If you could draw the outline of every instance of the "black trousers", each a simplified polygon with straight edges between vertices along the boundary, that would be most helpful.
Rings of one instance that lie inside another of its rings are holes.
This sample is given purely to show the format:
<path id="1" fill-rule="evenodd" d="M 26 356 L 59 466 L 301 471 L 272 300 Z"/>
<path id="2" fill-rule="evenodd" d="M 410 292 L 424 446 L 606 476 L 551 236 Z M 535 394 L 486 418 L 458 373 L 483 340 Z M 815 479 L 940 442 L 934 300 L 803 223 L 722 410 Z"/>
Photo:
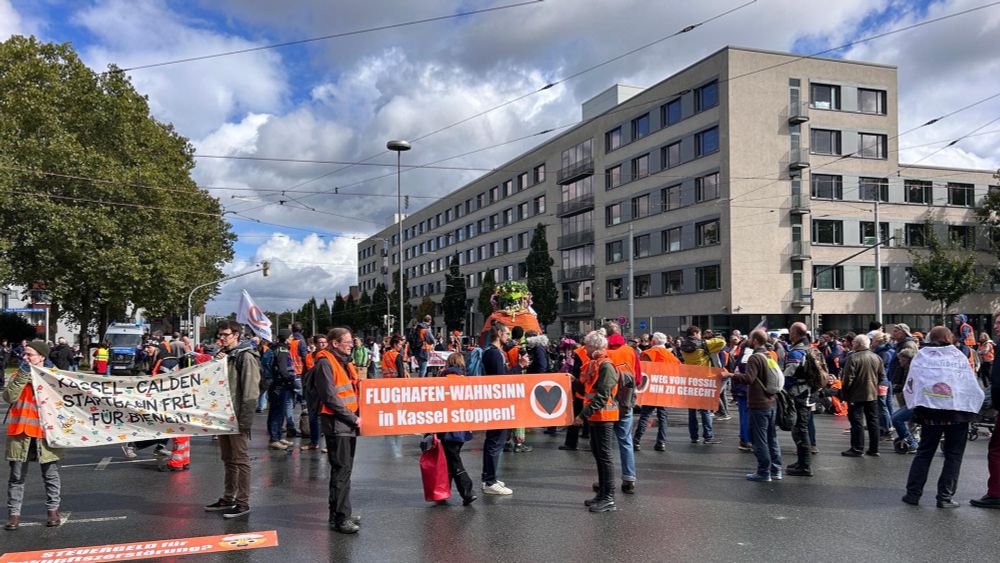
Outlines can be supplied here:
<path id="1" fill-rule="evenodd" d="M 473 484 L 471 479 L 468 475 L 463 463 L 461 456 L 461 452 L 464 442 L 448 441 L 441 441 L 444 451 L 447 463 L 449 476 L 463 500 L 472 497 L 472 492 Z"/>
<path id="2" fill-rule="evenodd" d="M 944 425 L 924 425 L 921 429 L 921 439 L 910 469 L 906 486 L 908 496 L 919 498 L 922 494 L 928 475 L 930 466 L 942 437 L 944 438 L 944 462 L 937 486 L 936 500 L 950 500 L 955 494 L 969 429 L 969 423 Z"/>
<path id="3" fill-rule="evenodd" d="M 808 430 L 810 420 L 813 413 L 803 400 L 796 400 L 795 404 L 797 415 L 797 421 L 791 432 L 792 438 L 796 446 L 797 460 L 796 465 L 802 469 L 811 469 L 810 465 L 811 461 L 811 443 Z"/>
<path id="4" fill-rule="evenodd" d="M 330 521 L 336 525 L 343 524 L 352 514 L 350 498 L 351 478 L 356 448 L 356 437 L 350 436 L 324 435 L 328 452 L 328 459 L 331 465 L 329 491 L 329 511 Z"/>
<path id="5" fill-rule="evenodd" d="M 579 438 L 581 427 L 572 425 L 568 427 L 564 444 L 567 447 L 574 448 L 578 447 Z M 574 417 L 578 416 L 583 408 L 583 400 L 575 397 L 572 404 Z M 586 425 L 588 421 L 584 421 L 584 425 Z"/>
<path id="6" fill-rule="evenodd" d="M 597 465 L 599 489 L 597 497 L 613 499 L 615 495 L 613 450 L 616 445 L 613 422 L 590 422 L 590 437 L 591 449 Z"/>
<path id="7" fill-rule="evenodd" d="M 865 446 L 864 433 L 867 427 L 868 439 L 868 452 L 878 452 L 879 436 L 879 425 L 877 411 L 877 401 L 867 401 L 863 402 L 848 403 L 848 417 L 850 425 L 850 441 L 852 450 L 863 451 Z"/>

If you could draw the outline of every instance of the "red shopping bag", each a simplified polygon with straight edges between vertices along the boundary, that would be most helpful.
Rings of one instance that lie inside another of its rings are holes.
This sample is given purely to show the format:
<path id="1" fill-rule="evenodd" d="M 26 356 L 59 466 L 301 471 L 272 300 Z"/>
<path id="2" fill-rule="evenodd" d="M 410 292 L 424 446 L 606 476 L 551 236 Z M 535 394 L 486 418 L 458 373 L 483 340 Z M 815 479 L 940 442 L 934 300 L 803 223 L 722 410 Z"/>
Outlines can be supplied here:
<path id="1" fill-rule="evenodd" d="M 433 502 L 447 499 L 452 495 L 444 449 L 435 435 L 432 447 L 420 455 L 420 464 L 425 500 L 429 502 Z"/>

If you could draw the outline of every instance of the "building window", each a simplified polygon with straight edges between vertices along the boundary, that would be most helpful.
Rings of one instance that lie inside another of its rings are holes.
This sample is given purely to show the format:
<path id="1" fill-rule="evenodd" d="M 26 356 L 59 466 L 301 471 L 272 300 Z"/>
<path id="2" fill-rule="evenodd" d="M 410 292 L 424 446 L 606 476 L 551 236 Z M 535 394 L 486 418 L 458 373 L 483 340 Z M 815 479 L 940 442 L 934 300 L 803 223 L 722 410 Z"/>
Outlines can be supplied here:
<path id="1" fill-rule="evenodd" d="M 718 173 L 715 173 L 697 178 L 695 182 L 696 194 L 696 203 L 719 198 L 719 187 L 718 183 L 719 177 Z"/>
<path id="2" fill-rule="evenodd" d="M 715 245 L 719 244 L 719 220 L 714 220 L 696 224 L 696 245 L 700 247 L 705 246 Z"/>
<path id="3" fill-rule="evenodd" d="M 482 194 L 477 194 L 476 199 L 476 210 L 481 209 L 484 207 L 486 200 L 486 194 L 484 193 L 480 193 Z"/>
<path id="4" fill-rule="evenodd" d="M 539 196 L 533 199 L 533 209 L 535 215 L 544 214 L 545 212 L 545 195 Z"/>
<path id="5" fill-rule="evenodd" d="M 972 184 L 952 183 L 947 183 L 948 199 L 948 204 L 956 206 L 973 207 L 974 203 L 974 187 Z"/>
<path id="6" fill-rule="evenodd" d="M 696 287 L 697 291 L 712 291 L 721 289 L 721 283 L 720 266 L 716 265 L 714 266 L 701 267 L 696 269 Z"/>
<path id="7" fill-rule="evenodd" d="M 679 208 L 681 204 L 680 194 L 681 190 L 681 185 L 674 185 L 661 189 L 660 195 L 661 199 L 661 211 L 667 211 L 678 208 Z"/>
<path id="8" fill-rule="evenodd" d="M 953 243 L 958 245 L 966 249 L 971 250 L 975 247 L 975 226 L 949 225 L 948 230 L 949 240 Z"/>
<path id="9" fill-rule="evenodd" d="M 502 183 L 503 191 L 503 196 L 506 197 L 513 195 L 514 191 L 514 186 L 512 180 L 508 180 Z"/>
<path id="10" fill-rule="evenodd" d="M 606 226 L 612 226 L 620 224 L 622 222 L 621 203 L 618 203 L 609 205 L 605 208 L 606 212 Z"/>
<path id="11" fill-rule="evenodd" d="M 497 213 L 490 216 L 489 218 L 490 230 L 493 231 L 500 227 L 500 215 L 501 214 Z"/>
<path id="12" fill-rule="evenodd" d="M 495 186 L 489 190 L 489 203 L 491 204 L 495 203 L 499 201 L 500 193 L 500 187 Z"/>
<path id="13" fill-rule="evenodd" d="M 859 222 L 860 238 L 861 244 L 867 246 L 875 245 L 879 240 L 876 239 L 875 226 L 874 222 L 866 221 Z M 884 241 L 889 239 L 889 224 L 885 222 L 879 222 L 879 239 Z"/>
<path id="14" fill-rule="evenodd" d="M 636 197 L 631 200 L 632 219 L 638 219 L 646 217 L 650 214 L 649 200 L 651 196 L 646 195 Z"/>
<path id="15" fill-rule="evenodd" d="M 910 203 L 928 205 L 932 204 L 932 182 L 920 180 L 905 180 L 904 185 L 905 202 Z"/>
<path id="16" fill-rule="evenodd" d="M 612 242 L 606 243 L 606 263 L 616 263 L 624 260 L 623 245 L 623 241 L 616 241 Z"/>
<path id="17" fill-rule="evenodd" d="M 525 249 L 529 248 L 530 243 L 529 234 L 528 232 L 524 232 L 517 235 L 518 241 L 518 245 L 519 249 Z"/>
<path id="18" fill-rule="evenodd" d="M 811 174 L 811 187 L 812 197 L 820 199 L 831 199 L 838 200 L 842 199 L 842 177 L 838 175 Z"/>
<path id="19" fill-rule="evenodd" d="M 875 291 L 875 267 L 871 266 L 861 266 L 861 282 L 862 290 L 869 291 Z M 881 288 L 884 292 L 889 290 L 889 267 L 881 267 Z"/>
<path id="20" fill-rule="evenodd" d="M 675 270 L 662 273 L 662 280 L 663 293 L 668 295 L 681 293 L 683 286 L 683 272 L 680 270 Z"/>
<path id="21" fill-rule="evenodd" d="M 714 127 L 698 133 L 695 136 L 696 156 L 704 156 L 710 154 L 719 150 L 719 134 L 718 127 Z"/>
<path id="22" fill-rule="evenodd" d="M 882 134 L 859 133 L 859 145 L 858 156 L 863 158 L 884 159 L 887 157 L 887 136 Z"/>
<path id="23" fill-rule="evenodd" d="M 593 266 L 593 260 L 594 246 L 588 245 L 561 252 L 561 265 L 563 270 L 568 270 L 588 266 Z"/>
<path id="24" fill-rule="evenodd" d="M 649 154 L 645 154 L 631 160 L 632 178 L 634 180 L 649 176 Z"/>
<path id="25" fill-rule="evenodd" d="M 586 139 L 586 140 L 566 150 L 561 153 L 561 167 L 565 169 L 578 163 L 585 162 L 592 159 L 592 139 Z"/>
<path id="26" fill-rule="evenodd" d="M 662 244 L 663 252 L 667 253 L 680 251 L 682 247 L 681 238 L 681 227 L 677 227 L 662 231 Z"/>
<path id="27" fill-rule="evenodd" d="M 836 130 L 816 129 L 811 129 L 811 152 L 815 154 L 832 155 L 841 155 L 841 132 Z"/>
<path id="28" fill-rule="evenodd" d="M 649 134 L 650 124 L 649 119 L 649 115 L 648 113 L 636 118 L 631 121 L 631 132 L 633 141 L 644 137 Z"/>
<path id="29" fill-rule="evenodd" d="M 864 201 L 875 201 L 877 196 L 880 202 L 888 202 L 888 178 L 882 178 L 860 177 L 859 180 L 859 198 Z"/>
<path id="30" fill-rule="evenodd" d="M 606 152 L 610 152 L 619 148 L 622 146 L 621 127 L 619 126 L 605 133 L 605 142 Z"/>
<path id="31" fill-rule="evenodd" d="M 681 144 L 679 141 L 661 148 L 661 162 L 664 169 L 675 167 L 681 164 Z"/>
<path id="32" fill-rule="evenodd" d="M 884 115 L 886 114 L 886 91 L 880 90 L 866 89 L 858 88 L 858 108 L 860 112 L 865 113 Z"/>
<path id="33" fill-rule="evenodd" d="M 920 287 L 919 283 L 915 280 L 913 275 L 912 268 L 906 266 L 905 271 L 905 289 L 911 291 L 919 291 Z"/>
<path id="34" fill-rule="evenodd" d="M 926 246 L 926 224 L 921 223 L 919 224 L 905 224 L 905 245 L 912 247 L 922 247 Z"/>
<path id="35" fill-rule="evenodd" d="M 517 219 L 522 220 L 527 219 L 530 215 L 530 211 L 529 202 L 523 202 L 518 205 L 518 210 Z"/>
<path id="36" fill-rule="evenodd" d="M 623 298 L 623 279 L 611 279 L 607 281 L 607 300 L 619 300 Z"/>
<path id="37" fill-rule="evenodd" d="M 664 127 L 678 123 L 681 119 L 681 100 L 679 98 L 669 102 L 661 107 L 661 122 Z"/>
<path id="38" fill-rule="evenodd" d="M 633 254 L 634 258 L 642 258 L 650 256 L 650 234 L 646 234 L 633 237 Z"/>
<path id="39" fill-rule="evenodd" d="M 633 279 L 634 297 L 648 297 L 651 293 L 651 276 L 648 274 L 636 276 Z"/>
<path id="40" fill-rule="evenodd" d="M 533 184 L 539 184 L 545 182 L 545 164 L 543 163 L 533 168 Z"/>
<path id="41" fill-rule="evenodd" d="M 719 100 L 718 82 L 714 81 L 695 90 L 695 111 L 700 112 L 717 105 Z"/>
<path id="42" fill-rule="evenodd" d="M 609 190 L 617 187 L 621 185 L 621 166 L 618 165 L 613 167 L 606 169 L 605 177 L 606 181 L 606 189 Z"/>
<path id="43" fill-rule="evenodd" d="M 812 240 L 814 244 L 824 244 L 843 245 L 843 222 L 838 220 L 812 220 Z"/>
<path id="44" fill-rule="evenodd" d="M 562 218 L 561 221 L 561 231 L 563 235 L 573 234 L 585 232 L 592 232 L 593 228 L 593 212 L 589 211 L 584 213 Z"/>
<path id="45" fill-rule="evenodd" d="M 841 108 L 840 97 L 840 87 L 832 85 L 813 83 L 811 86 L 811 103 L 812 107 L 820 109 L 831 109 L 838 110 Z"/>
<path id="46" fill-rule="evenodd" d="M 844 290 L 843 279 L 843 266 L 838 266 L 834 267 L 814 266 L 815 270 L 814 281 L 814 288 L 821 290 Z"/>
<path id="47" fill-rule="evenodd" d="M 503 239 L 503 252 L 506 254 L 515 251 L 516 249 L 514 246 L 514 238 L 512 235 L 511 237 L 507 237 Z"/>

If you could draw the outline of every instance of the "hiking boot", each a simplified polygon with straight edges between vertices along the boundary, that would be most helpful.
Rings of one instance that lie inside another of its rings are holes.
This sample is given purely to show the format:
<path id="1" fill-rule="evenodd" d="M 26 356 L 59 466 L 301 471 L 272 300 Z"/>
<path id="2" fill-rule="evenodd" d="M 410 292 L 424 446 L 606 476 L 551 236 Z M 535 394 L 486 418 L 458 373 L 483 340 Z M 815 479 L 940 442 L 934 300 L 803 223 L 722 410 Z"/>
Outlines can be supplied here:
<path id="1" fill-rule="evenodd" d="M 623 481 L 621 487 L 621 491 L 626 494 L 635 494 L 635 481 Z"/>
<path id="2" fill-rule="evenodd" d="M 633 451 L 637 452 L 640 451 L 641 451 L 641 445 L 638 443 L 634 443 L 633 446 Z"/>
<path id="3" fill-rule="evenodd" d="M 666 451 L 666 448 L 665 443 L 661 442 L 657 442 L 654 447 L 654 451 L 662 452 Z"/>
<path id="4" fill-rule="evenodd" d="M 61 517 L 58 509 L 54 510 L 47 510 L 47 516 L 46 527 L 57 527 L 62 524 Z"/>
<path id="5" fill-rule="evenodd" d="M 9 515 L 7 522 L 4 527 L 4 529 L 10 531 L 14 531 L 19 529 L 20 521 L 19 515 Z"/>
<path id="6" fill-rule="evenodd" d="M 615 511 L 616 507 L 613 498 L 606 497 L 597 500 L 589 506 L 589 511 L 595 513 L 601 513 L 611 511 Z"/>
<path id="7" fill-rule="evenodd" d="M 597 494 L 594 498 L 585 500 L 583 504 L 587 507 L 589 507 L 597 503 L 601 500 L 601 496 Z"/>
<path id="8" fill-rule="evenodd" d="M 214 503 L 204 506 L 204 510 L 208 512 L 214 512 L 227 510 L 236 506 L 235 500 L 231 500 L 220 498 Z"/>

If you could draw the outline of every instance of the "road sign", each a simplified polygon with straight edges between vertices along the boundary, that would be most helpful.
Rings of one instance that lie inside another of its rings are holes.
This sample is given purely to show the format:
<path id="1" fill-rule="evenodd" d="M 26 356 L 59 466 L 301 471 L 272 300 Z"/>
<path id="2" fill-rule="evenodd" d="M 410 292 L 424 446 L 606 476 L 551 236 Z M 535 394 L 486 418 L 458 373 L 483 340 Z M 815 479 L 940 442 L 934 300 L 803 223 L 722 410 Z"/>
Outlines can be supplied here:
<path id="1" fill-rule="evenodd" d="M 41 308 L 6 308 L 1 311 L 7 313 L 43 313 L 47 311 L 47 309 Z"/>
<path id="2" fill-rule="evenodd" d="M 628 318 L 624 316 L 620 316 L 616 319 L 618 324 L 623 326 L 627 324 L 628 322 Z"/>
<path id="3" fill-rule="evenodd" d="M 642 331 L 648 330 L 648 325 L 647 321 L 644 319 L 639 321 L 638 325 L 640 330 L 644 330 Z"/>

